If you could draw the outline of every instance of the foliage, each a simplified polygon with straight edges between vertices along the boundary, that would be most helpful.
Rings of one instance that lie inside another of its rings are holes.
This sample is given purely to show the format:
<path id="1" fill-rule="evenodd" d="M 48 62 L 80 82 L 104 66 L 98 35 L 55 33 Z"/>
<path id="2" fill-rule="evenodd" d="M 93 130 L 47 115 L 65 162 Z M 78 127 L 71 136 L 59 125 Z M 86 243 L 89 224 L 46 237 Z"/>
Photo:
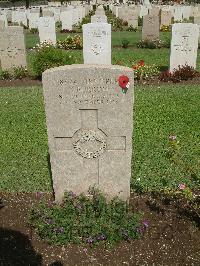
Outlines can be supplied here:
<path id="1" fill-rule="evenodd" d="M 38 44 L 35 49 L 35 53 L 31 63 L 32 69 L 35 76 L 41 78 L 43 72 L 48 69 L 51 68 L 60 66 L 64 65 L 68 65 L 73 63 L 73 61 L 72 56 L 65 52 L 64 53 L 61 49 L 54 47 L 51 43 L 45 42 L 44 43 Z"/>
<path id="2" fill-rule="evenodd" d="M 82 194 L 78 196 L 75 193 L 71 192 L 66 193 L 63 201 L 60 206 L 54 202 L 49 201 L 49 203 L 41 202 L 37 208 L 32 209 L 30 216 L 30 222 L 35 228 L 40 237 L 46 240 L 50 243 L 61 245 L 64 245 L 68 243 L 87 244 L 91 246 L 95 246 L 103 243 L 107 246 L 111 246 L 120 241 L 125 240 L 129 241 L 133 239 L 139 238 L 142 232 L 145 228 L 141 220 L 141 215 L 133 214 L 129 209 L 126 203 L 116 198 L 107 203 L 104 195 L 99 191 L 95 189 L 90 189 L 89 193 L 89 197 Z"/>
<path id="3" fill-rule="evenodd" d="M 184 80 L 184 81 L 195 78 L 195 77 L 199 75 L 199 71 L 198 73 L 193 67 L 186 65 L 184 66 L 179 66 L 178 69 L 174 70 L 172 73 L 168 71 L 162 72 L 159 77 L 160 80 L 166 82 L 167 82 L 171 81 L 175 83 L 180 82 Z"/>
<path id="4" fill-rule="evenodd" d="M 38 33 L 38 29 L 36 28 L 31 28 L 30 31 L 31 34 L 35 34 Z"/>
<path id="5" fill-rule="evenodd" d="M 138 26 L 142 26 L 143 24 L 143 18 L 139 17 L 138 18 Z"/>
<path id="6" fill-rule="evenodd" d="M 138 48 L 143 48 L 152 49 L 161 48 L 165 45 L 164 44 L 161 40 L 157 39 L 156 40 L 152 40 L 144 39 L 146 40 L 142 40 L 138 43 L 137 47 L 138 45 Z"/>
<path id="7" fill-rule="evenodd" d="M 130 42 L 130 41 L 126 39 L 122 39 L 122 48 L 128 48 L 128 46 Z"/>
<path id="8" fill-rule="evenodd" d="M 152 77 L 157 75 L 159 74 L 159 70 L 157 66 L 155 65 L 145 65 L 144 60 L 141 60 L 136 64 L 131 67 L 134 69 L 134 78 L 137 80 L 146 80 L 152 78 Z"/>
<path id="9" fill-rule="evenodd" d="M 109 22 L 112 26 L 112 30 L 115 31 L 122 31 L 123 29 L 123 20 L 119 18 L 113 17 L 112 18 L 108 18 L 108 24 Z"/>
<path id="10" fill-rule="evenodd" d="M 170 32 L 171 31 L 171 27 L 168 25 L 162 25 L 160 29 L 161 32 Z"/>
<path id="11" fill-rule="evenodd" d="M 126 31 L 133 32 L 133 31 L 135 32 L 139 29 L 136 27 L 135 29 L 131 24 L 126 30 Z"/>
<path id="12" fill-rule="evenodd" d="M 83 47 L 83 43 L 82 38 L 78 35 L 71 36 L 69 35 L 63 40 L 61 40 L 57 42 L 57 47 L 62 49 L 69 50 L 73 50 L 82 49 Z"/>
<path id="13" fill-rule="evenodd" d="M 21 66 L 22 67 L 14 67 L 13 70 L 13 78 L 16 79 L 20 79 L 24 78 L 28 76 L 28 72 L 27 69 Z"/>
<path id="14" fill-rule="evenodd" d="M 1 69 L 0 72 L 0 80 L 4 80 L 9 79 L 11 78 L 11 74 L 8 72 L 10 71 L 4 70 Z"/>
<path id="15" fill-rule="evenodd" d="M 73 30 L 64 29 L 60 30 L 60 33 L 76 33 L 76 30 Z"/>

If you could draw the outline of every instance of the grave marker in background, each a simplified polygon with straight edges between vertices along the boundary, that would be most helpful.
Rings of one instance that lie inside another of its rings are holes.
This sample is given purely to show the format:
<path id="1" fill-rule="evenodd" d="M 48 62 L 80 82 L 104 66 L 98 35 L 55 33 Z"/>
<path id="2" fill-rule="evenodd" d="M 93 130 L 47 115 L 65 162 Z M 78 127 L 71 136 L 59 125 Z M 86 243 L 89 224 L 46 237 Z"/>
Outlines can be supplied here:
<path id="1" fill-rule="evenodd" d="M 179 65 L 182 66 L 188 65 L 189 66 L 196 68 L 197 51 L 198 47 L 198 43 L 199 29 L 198 25 L 190 23 L 174 23 L 172 27 L 172 37 L 171 44 L 170 65 L 170 72 L 173 72 L 173 70 L 178 68 Z"/>
<path id="2" fill-rule="evenodd" d="M 23 66 L 21 67 L 26 67 L 26 51 L 25 47 L 24 34 L 23 27 L 19 26 L 10 26 L 1 30 L 0 39 L 0 56 L 1 66 L 3 70 L 12 68 L 13 66 L 18 67 Z"/>

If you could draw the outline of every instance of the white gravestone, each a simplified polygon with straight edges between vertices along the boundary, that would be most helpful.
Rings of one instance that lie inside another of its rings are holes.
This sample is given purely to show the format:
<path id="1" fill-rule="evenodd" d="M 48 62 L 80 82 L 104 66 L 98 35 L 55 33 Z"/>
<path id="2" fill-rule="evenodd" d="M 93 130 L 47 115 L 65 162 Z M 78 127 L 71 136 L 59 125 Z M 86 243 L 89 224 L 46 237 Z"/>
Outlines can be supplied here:
<path id="1" fill-rule="evenodd" d="M 111 63 L 111 25 L 106 23 L 89 23 L 83 25 L 83 50 L 84 64 L 105 64 L 110 65 Z"/>
<path id="2" fill-rule="evenodd" d="M 107 23 L 107 16 L 103 15 L 93 15 L 95 16 L 91 16 L 91 23 L 98 23 L 96 22 L 101 23 Z"/>
<path id="3" fill-rule="evenodd" d="M 38 27 L 39 33 L 40 42 L 46 42 L 44 41 L 51 42 L 54 46 L 56 43 L 56 36 L 55 21 L 53 17 L 40 17 L 39 19 L 39 23 Z"/>
<path id="4" fill-rule="evenodd" d="M 172 37 L 171 44 L 170 65 L 170 72 L 173 72 L 173 70 L 178 68 L 179 65 L 182 66 L 188 65 L 194 68 L 196 68 L 197 51 L 198 47 L 198 41 L 199 29 L 198 25 L 190 23 L 174 23 L 172 27 Z"/>
<path id="5" fill-rule="evenodd" d="M 48 70 L 43 73 L 43 84 L 49 149 L 54 192 L 56 201 L 61 201 L 65 191 L 72 191 L 78 194 L 83 193 L 87 193 L 89 188 L 95 186 L 105 193 L 108 200 L 118 195 L 122 200 L 127 200 L 130 195 L 131 161 L 132 155 L 133 104 L 133 97 L 134 81 L 132 69 L 119 66 L 73 65 L 71 66 L 65 66 Z M 129 78 L 130 86 L 127 92 L 123 93 L 121 88 L 118 83 L 118 78 L 123 75 Z"/>
<path id="6" fill-rule="evenodd" d="M 1 30 L 0 39 L 0 56 L 1 66 L 3 70 L 12 68 L 13 67 L 26 67 L 26 53 L 24 35 L 23 27 L 19 26 L 10 26 Z"/>

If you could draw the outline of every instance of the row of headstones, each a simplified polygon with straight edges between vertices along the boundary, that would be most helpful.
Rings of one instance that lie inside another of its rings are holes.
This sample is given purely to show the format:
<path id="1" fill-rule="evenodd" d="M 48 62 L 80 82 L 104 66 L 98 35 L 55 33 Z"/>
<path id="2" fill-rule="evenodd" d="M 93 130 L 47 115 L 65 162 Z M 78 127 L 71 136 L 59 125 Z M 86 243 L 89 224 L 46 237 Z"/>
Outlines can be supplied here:
<path id="1" fill-rule="evenodd" d="M 23 24 L 24 26 L 28 26 L 28 20 L 29 22 L 29 27 L 30 29 L 34 28 L 38 28 L 39 23 L 39 19 L 41 16 L 41 12 L 43 17 L 53 17 L 55 21 L 56 22 L 61 21 L 62 23 L 62 29 L 72 29 L 72 25 L 76 24 L 79 22 L 81 22 L 84 17 L 88 15 L 91 8 L 92 7 L 88 5 L 82 6 L 71 6 L 71 5 L 67 7 L 66 6 L 60 7 L 46 7 L 42 8 L 42 13 L 40 9 L 41 8 L 11 10 L 7 9 L 5 9 L 0 11 L 0 18 L 1 24 L 4 23 L 4 26 L 7 26 L 9 21 L 13 23 Z"/>
<path id="2" fill-rule="evenodd" d="M 172 16 L 174 19 L 174 21 L 178 21 L 180 22 L 184 20 L 182 19 L 186 19 L 189 20 L 190 17 L 194 17 L 194 23 L 200 24 L 200 6 L 199 8 L 197 7 L 193 10 L 191 6 L 176 7 L 170 8 L 170 5 L 167 9 L 167 7 L 161 9 L 160 7 L 153 7 L 149 8 L 144 6 L 129 6 L 117 7 L 113 6 L 112 10 L 116 17 L 118 17 L 123 20 L 128 22 L 128 26 L 132 26 L 135 28 L 139 27 L 138 26 L 138 17 L 143 17 L 143 18 L 148 15 L 157 16 L 159 17 L 160 24 L 161 26 L 163 25 L 168 26 L 172 24 Z"/>

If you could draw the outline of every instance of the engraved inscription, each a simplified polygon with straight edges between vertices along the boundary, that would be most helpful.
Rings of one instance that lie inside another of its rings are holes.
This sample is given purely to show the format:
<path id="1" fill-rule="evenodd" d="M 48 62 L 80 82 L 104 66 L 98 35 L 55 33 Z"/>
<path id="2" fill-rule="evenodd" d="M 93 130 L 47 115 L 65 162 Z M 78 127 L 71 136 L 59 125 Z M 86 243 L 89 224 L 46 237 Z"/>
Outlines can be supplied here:
<path id="1" fill-rule="evenodd" d="M 107 146 L 105 137 L 101 131 L 89 130 L 79 130 L 75 135 L 73 141 L 73 146 L 76 153 L 84 158 L 88 159 L 97 158 L 105 151 Z"/>

